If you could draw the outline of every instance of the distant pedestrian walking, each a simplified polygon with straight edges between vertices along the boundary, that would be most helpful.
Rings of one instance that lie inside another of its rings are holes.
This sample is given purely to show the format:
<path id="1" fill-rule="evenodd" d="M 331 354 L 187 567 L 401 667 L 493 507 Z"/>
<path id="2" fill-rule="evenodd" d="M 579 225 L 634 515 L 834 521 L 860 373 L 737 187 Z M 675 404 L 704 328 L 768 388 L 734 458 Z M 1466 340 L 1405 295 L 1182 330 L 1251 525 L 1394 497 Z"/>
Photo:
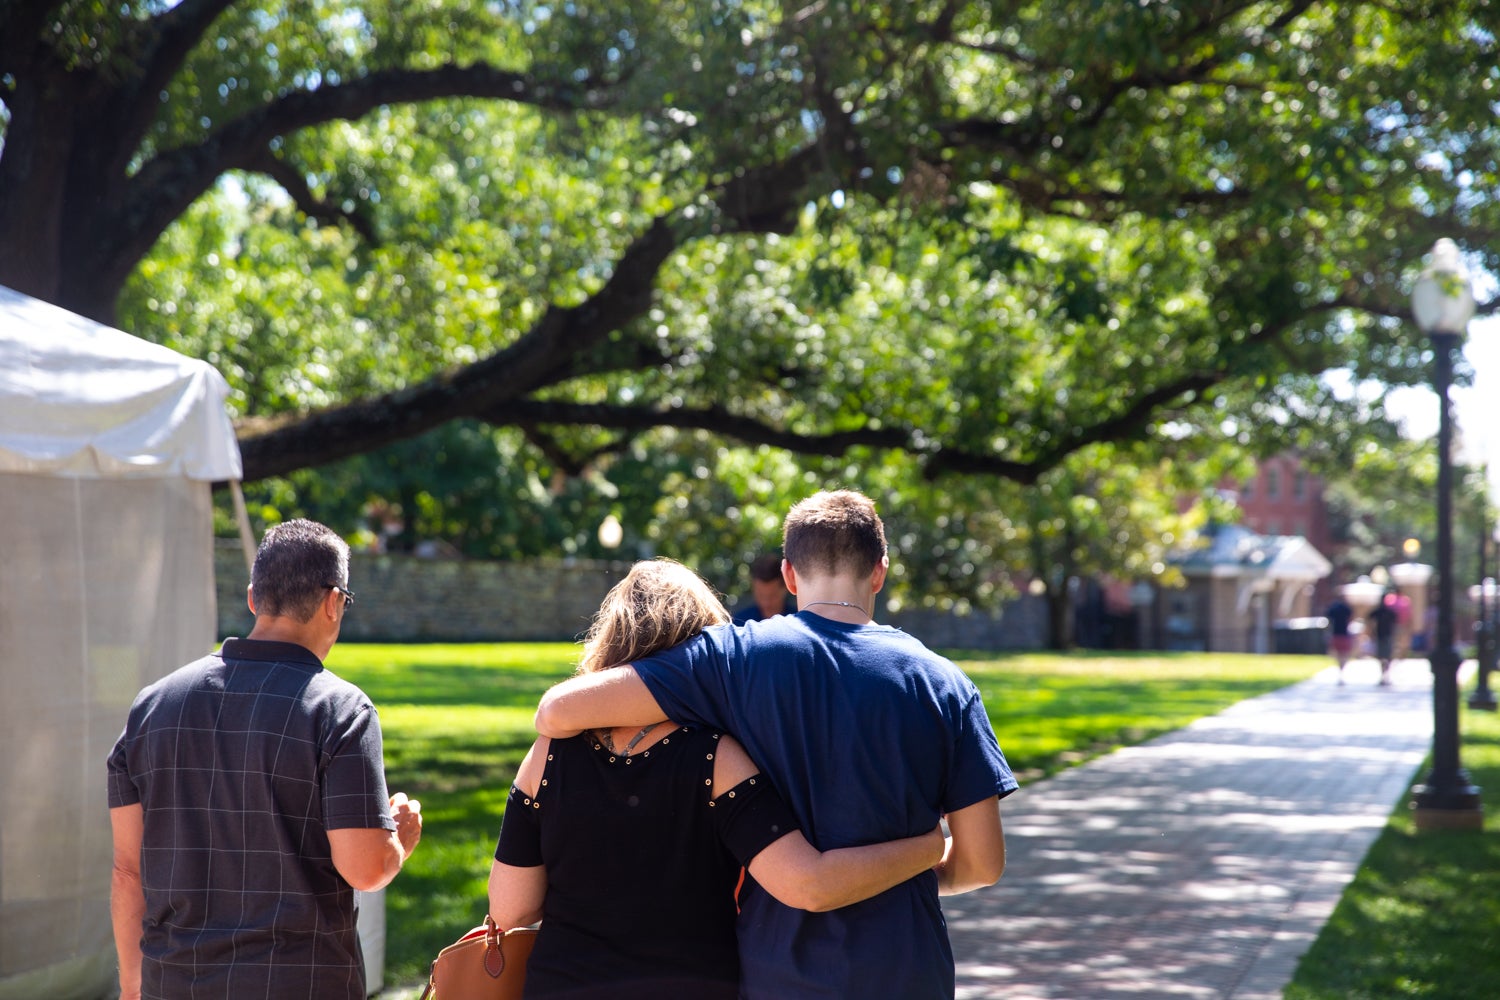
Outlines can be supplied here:
<path id="1" fill-rule="evenodd" d="M 1394 645 L 1399 616 L 1394 600 L 1394 594 L 1387 592 L 1368 617 L 1374 631 L 1376 656 L 1380 663 L 1381 671 L 1379 685 L 1388 687 L 1390 683 L 1389 674 L 1392 660 L 1394 656 Z"/>
<path id="2" fill-rule="evenodd" d="M 1353 649 L 1354 640 L 1350 628 L 1353 617 L 1353 611 L 1349 604 L 1340 597 L 1336 597 L 1326 610 L 1325 615 L 1328 619 L 1330 632 L 1330 650 L 1336 661 L 1338 669 L 1338 682 L 1341 686 L 1344 682 L 1344 670 Z"/>

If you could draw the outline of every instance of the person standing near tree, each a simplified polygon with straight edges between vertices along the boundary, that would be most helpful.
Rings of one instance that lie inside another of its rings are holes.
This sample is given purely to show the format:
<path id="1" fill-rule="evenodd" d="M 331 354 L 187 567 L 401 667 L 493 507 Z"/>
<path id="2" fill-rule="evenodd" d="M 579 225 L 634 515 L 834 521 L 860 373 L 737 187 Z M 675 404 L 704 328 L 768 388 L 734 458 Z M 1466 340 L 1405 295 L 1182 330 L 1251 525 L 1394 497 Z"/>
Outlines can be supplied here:
<path id="1" fill-rule="evenodd" d="M 310 521 L 292 520 L 269 529 L 257 550 L 247 600 L 256 622 L 246 639 L 227 639 L 219 651 L 178 670 L 140 692 L 108 760 L 108 796 L 114 850 L 111 909 L 122 1000 L 248 997 L 315 997 L 319 1000 L 363 1000 L 366 993 L 354 890 L 376 891 L 394 879 L 422 836 L 420 804 L 401 793 L 387 798 L 380 725 L 373 706 L 361 690 L 323 668 L 354 596 L 348 587 L 348 547 L 332 530 Z"/>
<path id="2" fill-rule="evenodd" d="M 795 505 L 785 520 L 783 575 L 800 611 L 745 625 L 714 627 L 665 652 L 563 682 L 546 692 L 536 714 L 538 731 L 555 739 L 602 727 L 643 727 L 669 718 L 708 725 L 735 735 L 780 791 L 813 845 L 823 851 L 919 835 L 944 816 L 950 834 L 936 868 L 859 904 L 821 914 L 789 908 L 749 880 L 741 897 L 738 937 L 742 969 L 741 996 L 747 1000 L 785 1000 L 798 997 L 900 997 L 904 1000 L 943 1000 L 955 994 L 954 964 L 938 897 L 993 884 L 1004 871 L 1005 853 L 998 801 L 1017 787 L 989 723 L 978 689 L 956 666 L 901 631 L 872 622 L 873 605 L 888 568 L 884 529 L 871 501 L 857 492 L 843 490 L 818 494 Z"/>

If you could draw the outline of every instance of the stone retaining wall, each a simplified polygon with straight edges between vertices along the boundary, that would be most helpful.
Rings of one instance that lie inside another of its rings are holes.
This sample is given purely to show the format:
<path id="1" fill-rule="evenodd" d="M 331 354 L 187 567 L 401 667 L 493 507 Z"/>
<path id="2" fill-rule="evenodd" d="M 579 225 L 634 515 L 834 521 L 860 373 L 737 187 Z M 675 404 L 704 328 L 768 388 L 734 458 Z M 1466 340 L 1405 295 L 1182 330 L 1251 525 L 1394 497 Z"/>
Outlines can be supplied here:
<path id="1" fill-rule="evenodd" d="M 628 571 L 630 562 L 576 561 L 493 562 L 472 560 L 437 560 L 398 555 L 352 552 L 350 580 L 358 601 L 345 620 L 340 641 L 433 642 L 576 640 L 581 637 L 605 593 Z M 1039 649 L 1046 644 L 1046 605 L 1034 598 L 1024 598 L 995 613 L 962 615 L 923 610 L 880 615 L 880 621 L 899 627 L 935 648 L 988 650 Z M 248 574 L 239 544 L 221 541 L 215 552 L 219 636 L 246 635 L 253 622 L 244 600 Z"/>

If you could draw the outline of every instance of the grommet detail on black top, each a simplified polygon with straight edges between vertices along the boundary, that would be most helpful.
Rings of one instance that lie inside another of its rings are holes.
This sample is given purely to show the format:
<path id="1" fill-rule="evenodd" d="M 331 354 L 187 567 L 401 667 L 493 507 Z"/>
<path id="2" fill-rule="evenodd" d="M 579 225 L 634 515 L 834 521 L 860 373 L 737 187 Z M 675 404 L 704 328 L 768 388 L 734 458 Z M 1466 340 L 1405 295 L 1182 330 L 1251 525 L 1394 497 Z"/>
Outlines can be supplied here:
<path id="1" fill-rule="evenodd" d="M 733 798 L 736 796 L 736 792 L 732 790 L 728 793 L 728 798 Z"/>
<path id="2" fill-rule="evenodd" d="M 549 753 L 547 756 L 547 760 L 551 761 L 552 759 L 553 761 L 553 755 Z"/>
<path id="3" fill-rule="evenodd" d="M 628 757 L 625 760 L 626 765 L 628 765 L 632 763 L 632 759 Z"/>
<path id="4" fill-rule="evenodd" d="M 539 809 L 540 805 L 539 801 L 533 804 L 533 808 L 538 809 Z"/>
<path id="5" fill-rule="evenodd" d="M 712 783 L 712 779 L 705 779 L 705 785 L 711 785 Z"/>
<path id="6" fill-rule="evenodd" d="M 649 750 L 642 752 L 641 756 L 645 757 L 649 757 L 650 753 L 650 751 Z"/>
<path id="7" fill-rule="evenodd" d="M 754 778 L 750 778 L 752 779 L 749 779 L 749 784 L 754 785 L 756 784 L 756 780 Z"/>
<path id="8" fill-rule="evenodd" d="M 715 807 L 716 805 L 716 801 L 712 799 L 710 799 L 709 804 L 708 802 L 709 807 Z"/>
<path id="9" fill-rule="evenodd" d="M 545 787 L 548 783 L 548 780 L 544 778 L 541 782 L 541 786 Z"/>
<path id="10" fill-rule="evenodd" d="M 532 799 L 528 797 L 524 799 L 524 803 L 528 805 L 531 804 Z"/>
<path id="11" fill-rule="evenodd" d="M 610 762 L 615 762 L 617 758 L 614 756 L 610 756 L 609 759 Z"/>
<path id="12" fill-rule="evenodd" d="M 710 760 L 714 759 L 714 755 L 711 753 L 706 754 L 706 759 Z"/>
<path id="13" fill-rule="evenodd" d="M 597 750 L 602 749 L 602 745 L 598 743 L 594 743 L 594 749 Z"/>
<path id="14" fill-rule="evenodd" d="M 664 745 L 670 742 L 670 738 L 665 738 L 661 741 Z"/>

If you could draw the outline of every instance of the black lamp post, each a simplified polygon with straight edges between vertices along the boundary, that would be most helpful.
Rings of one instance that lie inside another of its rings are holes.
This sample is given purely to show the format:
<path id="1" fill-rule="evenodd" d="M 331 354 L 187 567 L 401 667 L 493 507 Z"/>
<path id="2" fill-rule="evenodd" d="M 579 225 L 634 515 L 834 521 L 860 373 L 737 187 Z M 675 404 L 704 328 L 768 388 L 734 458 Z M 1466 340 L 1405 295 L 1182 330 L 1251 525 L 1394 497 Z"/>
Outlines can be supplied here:
<path id="1" fill-rule="evenodd" d="M 1430 264 L 1417 280 L 1412 296 L 1412 315 L 1420 329 L 1430 337 L 1434 348 L 1434 386 L 1441 407 L 1438 434 L 1439 465 L 1436 502 L 1438 603 L 1436 630 L 1430 660 L 1433 682 L 1434 735 L 1432 769 L 1425 782 L 1414 790 L 1414 818 L 1418 829 L 1479 829 L 1484 825 L 1480 792 L 1460 765 L 1458 725 L 1458 696 L 1457 673 L 1462 659 L 1454 646 L 1454 597 L 1452 515 L 1452 416 L 1449 395 L 1455 356 L 1475 309 L 1471 286 L 1454 241 L 1442 238 L 1433 247 Z"/>
<path id="2" fill-rule="evenodd" d="M 1497 703 L 1489 683 L 1489 676 L 1493 666 L 1500 637 L 1496 632 L 1492 618 L 1492 609 L 1500 599 L 1500 591 L 1497 580 L 1486 576 L 1486 556 L 1489 545 L 1488 530 L 1482 513 L 1479 536 L 1479 585 L 1472 590 L 1476 595 L 1476 627 L 1478 635 L 1477 662 L 1478 681 L 1467 703 L 1472 710 L 1497 711 Z M 1497 550 L 1497 575 L 1500 575 L 1500 550 Z"/>
<path id="3" fill-rule="evenodd" d="M 1495 575 L 1495 586 L 1491 593 L 1487 620 L 1493 640 L 1491 644 L 1491 657 L 1487 664 L 1488 674 L 1492 675 L 1500 666 L 1500 520 L 1493 527 L 1492 537 L 1494 545 L 1493 550 L 1496 558 Z M 1481 681 L 1488 682 L 1488 675 L 1482 675 Z"/>

